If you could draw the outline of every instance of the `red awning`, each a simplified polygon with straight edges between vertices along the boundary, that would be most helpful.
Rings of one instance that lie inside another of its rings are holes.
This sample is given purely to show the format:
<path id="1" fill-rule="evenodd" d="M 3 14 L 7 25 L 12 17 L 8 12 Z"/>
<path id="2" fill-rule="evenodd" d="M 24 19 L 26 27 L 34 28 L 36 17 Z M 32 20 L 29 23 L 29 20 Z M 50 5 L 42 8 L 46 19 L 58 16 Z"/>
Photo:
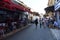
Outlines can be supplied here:
<path id="1" fill-rule="evenodd" d="M 15 11 L 17 9 L 22 10 L 20 11 L 25 11 L 29 12 L 31 11 L 27 8 L 21 5 L 13 3 L 11 0 L 3 0 L 4 4 L 4 7 L 10 10 Z M 1 1 L 1 3 L 2 3 L 2 2 Z M 6 3 L 6 4 L 5 5 L 5 3 Z"/>
<path id="2" fill-rule="evenodd" d="M 24 7 L 20 5 L 15 5 L 14 3 L 14 7 L 20 10 L 25 11 L 25 8 Z"/>
<path id="3" fill-rule="evenodd" d="M 22 7 L 24 6 L 18 4 L 18 5 L 12 2 L 10 1 L 12 0 L 5 0 L 3 1 L 9 4 L 10 5 L 6 5 L 6 7 L 12 9 L 10 10 L 20 9 L 18 10 L 26 11 L 25 8 L 26 7 Z"/>
<path id="4" fill-rule="evenodd" d="M 23 5 L 18 5 L 10 1 L 11 6 L 20 10 L 25 11 L 25 7 L 21 6 Z"/>

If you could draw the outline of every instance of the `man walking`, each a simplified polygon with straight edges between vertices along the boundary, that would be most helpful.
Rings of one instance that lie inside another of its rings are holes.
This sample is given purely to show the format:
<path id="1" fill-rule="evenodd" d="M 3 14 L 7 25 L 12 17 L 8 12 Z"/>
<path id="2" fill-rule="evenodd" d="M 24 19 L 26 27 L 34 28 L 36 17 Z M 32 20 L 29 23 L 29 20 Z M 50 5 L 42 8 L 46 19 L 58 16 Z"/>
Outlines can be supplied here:
<path id="1" fill-rule="evenodd" d="M 38 19 L 35 20 L 36 29 L 37 29 L 38 21 Z"/>
<path id="2" fill-rule="evenodd" d="M 42 25 L 42 19 L 41 18 L 39 19 L 40 25 L 40 29 Z"/>

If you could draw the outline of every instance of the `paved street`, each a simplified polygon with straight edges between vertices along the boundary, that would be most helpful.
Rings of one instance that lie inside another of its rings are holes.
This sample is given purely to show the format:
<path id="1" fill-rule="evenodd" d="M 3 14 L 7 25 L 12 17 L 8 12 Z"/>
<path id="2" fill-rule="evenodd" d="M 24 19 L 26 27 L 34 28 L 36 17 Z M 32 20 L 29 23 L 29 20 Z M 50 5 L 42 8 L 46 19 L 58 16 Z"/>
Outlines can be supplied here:
<path id="1" fill-rule="evenodd" d="M 59 30 L 57 29 L 50 29 L 52 33 L 56 39 L 56 40 L 60 40 L 60 28 Z"/>
<path id="2" fill-rule="evenodd" d="M 34 24 L 29 27 L 13 35 L 6 39 L 7 40 L 55 40 L 50 30 L 49 29 L 49 28 L 45 27 L 47 28 L 43 28 L 43 25 L 41 29 L 38 24 L 38 28 L 36 29 Z"/>

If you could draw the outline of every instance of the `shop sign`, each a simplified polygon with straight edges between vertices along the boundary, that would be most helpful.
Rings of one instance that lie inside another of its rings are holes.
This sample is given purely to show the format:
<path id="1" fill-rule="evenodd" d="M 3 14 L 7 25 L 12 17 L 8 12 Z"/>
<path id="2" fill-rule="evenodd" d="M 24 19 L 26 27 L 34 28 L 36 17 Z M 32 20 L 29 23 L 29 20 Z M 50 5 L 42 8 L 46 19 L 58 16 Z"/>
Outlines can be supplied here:
<path id="1" fill-rule="evenodd" d="M 60 2 L 59 2 L 55 4 L 55 10 L 58 10 L 60 7 Z"/>

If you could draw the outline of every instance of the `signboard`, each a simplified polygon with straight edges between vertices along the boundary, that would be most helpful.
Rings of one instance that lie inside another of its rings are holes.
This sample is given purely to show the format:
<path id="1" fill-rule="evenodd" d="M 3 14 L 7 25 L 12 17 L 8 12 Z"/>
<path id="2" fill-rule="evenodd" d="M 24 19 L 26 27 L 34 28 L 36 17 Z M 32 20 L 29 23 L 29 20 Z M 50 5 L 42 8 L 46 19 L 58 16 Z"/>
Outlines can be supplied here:
<path id="1" fill-rule="evenodd" d="M 59 9 L 60 7 L 60 1 L 58 1 L 57 3 L 56 1 L 55 7 L 55 11 Z"/>

